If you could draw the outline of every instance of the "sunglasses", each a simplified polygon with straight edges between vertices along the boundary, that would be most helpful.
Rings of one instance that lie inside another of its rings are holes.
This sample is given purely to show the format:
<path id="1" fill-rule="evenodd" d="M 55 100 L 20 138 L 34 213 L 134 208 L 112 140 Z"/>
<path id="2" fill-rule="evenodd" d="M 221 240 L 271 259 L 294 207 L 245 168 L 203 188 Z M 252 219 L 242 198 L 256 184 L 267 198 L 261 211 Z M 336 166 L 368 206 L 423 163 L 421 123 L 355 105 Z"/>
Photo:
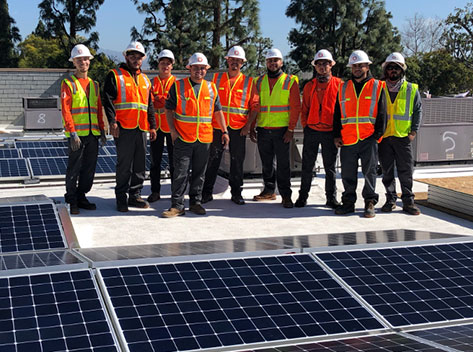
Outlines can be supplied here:
<path id="1" fill-rule="evenodd" d="M 388 71 L 392 71 L 394 70 L 396 71 L 400 71 L 402 70 L 401 67 L 400 67 L 396 65 L 390 65 L 386 67 L 387 72 Z"/>

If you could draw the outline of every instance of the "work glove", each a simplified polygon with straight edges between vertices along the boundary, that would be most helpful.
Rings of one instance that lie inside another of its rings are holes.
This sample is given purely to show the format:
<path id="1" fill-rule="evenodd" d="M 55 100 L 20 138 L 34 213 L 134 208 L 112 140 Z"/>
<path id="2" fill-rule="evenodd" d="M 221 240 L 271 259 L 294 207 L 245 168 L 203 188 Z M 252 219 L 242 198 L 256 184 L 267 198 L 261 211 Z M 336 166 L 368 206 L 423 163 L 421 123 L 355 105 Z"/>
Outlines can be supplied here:
<path id="1" fill-rule="evenodd" d="M 81 142 L 79 136 L 76 134 L 78 133 L 73 132 L 72 134 L 71 132 L 70 143 L 72 151 L 76 151 L 80 149 L 81 145 Z"/>
<path id="2" fill-rule="evenodd" d="M 106 139 L 105 131 L 101 131 L 100 138 L 99 136 L 100 145 L 101 147 L 105 147 L 107 142 L 107 137 Z"/>

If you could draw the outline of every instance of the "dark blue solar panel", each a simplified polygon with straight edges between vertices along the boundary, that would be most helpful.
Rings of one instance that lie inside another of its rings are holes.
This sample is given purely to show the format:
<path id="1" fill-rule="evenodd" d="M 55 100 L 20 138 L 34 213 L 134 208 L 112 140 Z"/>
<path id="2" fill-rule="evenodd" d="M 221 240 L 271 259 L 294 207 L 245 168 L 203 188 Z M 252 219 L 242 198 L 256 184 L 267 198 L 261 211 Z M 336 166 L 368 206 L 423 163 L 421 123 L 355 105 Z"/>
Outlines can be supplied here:
<path id="1" fill-rule="evenodd" d="M 100 270 L 107 292 L 129 348 L 131 352 L 156 350 L 164 352 L 214 348 L 272 341 L 286 341 L 291 339 L 381 329 L 382 325 L 372 316 L 334 280 L 308 255 L 282 256 L 238 259 L 114 268 Z"/>
<path id="2" fill-rule="evenodd" d="M 68 146 L 67 140 L 63 139 L 64 140 L 52 140 L 46 141 L 48 140 L 34 141 L 15 141 L 15 144 L 16 148 L 20 149 L 27 148 L 36 148 L 40 149 L 45 148 L 67 148 Z"/>
<path id="3" fill-rule="evenodd" d="M 30 177 L 26 162 L 26 159 L 0 159 L 0 177 L 4 178 L 15 177 Z"/>
<path id="4" fill-rule="evenodd" d="M 446 327 L 410 332 L 414 336 L 425 340 L 430 341 L 443 346 L 454 349 L 457 351 L 462 351 L 469 352 L 473 351 L 473 324 L 467 325 L 460 325 L 456 326 Z"/>
<path id="5" fill-rule="evenodd" d="M 110 146 L 108 145 L 103 148 L 111 155 L 116 155 L 116 146 L 114 145 Z"/>
<path id="6" fill-rule="evenodd" d="M 0 207 L 0 253 L 49 249 L 58 248 L 65 248 L 65 244 L 60 229 L 58 220 L 52 204 L 34 204 L 30 205 L 26 205 L 4 206 Z"/>
<path id="7" fill-rule="evenodd" d="M 28 159 L 30 163 L 32 170 L 33 176 L 50 176 L 65 175 L 67 169 L 68 157 L 56 157 L 52 158 L 30 158 Z"/>
<path id="8" fill-rule="evenodd" d="M 9 254 L 0 256 L 0 270 L 12 270 L 36 268 L 53 266 L 83 263 L 82 261 L 68 251 L 64 250 L 60 251 L 55 251 L 33 252 L 27 253 Z"/>
<path id="9" fill-rule="evenodd" d="M 395 327 L 456 320 L 468 318 L 473 318 L 473 243 L 457 243 L 448 245 L 438 245 L 329 253 L 316 254 L 322 260 L 380 314 Z"/>
<path id="10" fill-rule="evenodd" d="M 118 351 L 96 289 L 89 270 L 77 271 L 26 276 L 18 276 L 0 279 L 0 351 L 5 352 L 88 351 Z"/>
<path id="11" fill-rule="evenodd" d="M 96 174 L 111 173 L 115 173 L 116 169 L 116 157 L 114 156 L 99 156 L 97 162 L 96 170 Z"/>
<path id="12" fill-rule="evenodd" d="M 22 148 L 21 151 L 23 157 L 26 158 L 38 158 L 53 157 L 64 157 L 68 155 L 68 149 L 66 148 Z"/>
<path id="13" fill-rule="evenodd" d="M 12 159 L 19 158 L 19 154 L 17 149 L 9 148 L 11 149 L 0 149 L 0 159 Z"/>

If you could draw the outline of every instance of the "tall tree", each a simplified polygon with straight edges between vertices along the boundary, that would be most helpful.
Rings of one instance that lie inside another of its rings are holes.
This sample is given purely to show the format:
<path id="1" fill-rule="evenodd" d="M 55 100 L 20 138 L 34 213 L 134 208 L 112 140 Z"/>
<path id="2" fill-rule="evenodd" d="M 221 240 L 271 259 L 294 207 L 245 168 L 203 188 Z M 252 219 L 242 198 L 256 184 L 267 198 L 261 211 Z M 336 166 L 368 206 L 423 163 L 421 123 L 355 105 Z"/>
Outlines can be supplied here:
<path id="1" fill-rule="evenodd" d="M 9 10 L 7 0 L 0 0 L 0 53 L 1 51 L 0 60 L 0 67 L 17 67 L 17 55 L 15 51 L 15 43 L 19 42 L 21 39 L 18 28 L 14 26 L 15 22 L 13 18 L 11 18 L 9 14 Z"/>
<path id="2" fill-rule="evenodd" d="M 375 75 L 380 75 L 380 65 L 391 51 L 400 51 L 400 37 L 396 28 L 392 26 L 390 20 L 392 16 L 385 8 L 385 2 L 381 0 L 358 0 L 354 1 L 334 0 L 291 0 L 286 12 L 287 16 L 294 18 L 299 28 L 290 30 L 289 37 L 289 42 L 294 49 L 290 52 L 290 56 L 298 65 L 303 72 L 311 70 L 310 63 L 315 53 L 322 48 L 331 51 L 337 64 L 333 70 L 334 74 L 342 77 L 349 75 L 349 71 L 345 67 L 349 56 L 353 50 L 360 49 L 365 51 L 373 61 L 372 70 Z"/>
<path id="3" fill-rule="evenodd" d="M 454 13 L 449 15 L 446 20 L 446 27 L 442 37 L 446 50 L 451 53 L 454 57 L 459 59 L 473 69 L 473 4 L 469 3 L 463 8 L 456 8 Z"/>
<path id="4" fill-rule="evenodd" d="M 445 26 L 443 21 L 439 19 L 425 18 L 421 15 L 415 12 L 414 17 L 407 19 L 405 26 L 403 26 L 401 33 L 402 38 L 401 42 L 404 48 L 403 52 L 407 56 L 417 55 L 421 53 L 436 51 L 441 49 L 442 45 L 440 40 Z"/>

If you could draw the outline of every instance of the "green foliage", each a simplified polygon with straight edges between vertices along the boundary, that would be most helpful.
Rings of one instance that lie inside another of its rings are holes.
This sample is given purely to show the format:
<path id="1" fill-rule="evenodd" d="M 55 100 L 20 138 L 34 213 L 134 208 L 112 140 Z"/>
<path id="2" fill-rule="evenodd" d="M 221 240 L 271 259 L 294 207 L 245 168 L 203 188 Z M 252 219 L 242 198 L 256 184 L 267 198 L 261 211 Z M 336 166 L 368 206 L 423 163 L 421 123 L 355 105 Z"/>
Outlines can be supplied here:
<path id="1" fill-rule="evenodd" d="M 92 51 L 94 58 L 91 62 L 90 68 L 89 69 L 88 76 L 94 80 L 100 83 L 104 82 L 107 74 L 111 69 L 117 67 L 116 63 L 103 53 L 96 54 Z M 101 89 L 103 89 L 103 85 L 101 83 Z"/>
<path id="2" fill-rule="evenodd" d="M 8 5 L 6 0 L 0 0 L 0 53 L 1 51 L 0 60 L 0 67 L 16 67 L 17 63 L 17 54 L 15 50 L 15 43 L 20 41 L 21 39 L 18 28 L 14 26 L 15 22 L 10 16 L 9 13 Z"/>
<path id="3" fill-rule="evenodd" d="M 52 38 L 46 39 L 34 34 L 30 34 L 19 44 L 20 54 L 20 58 L 18 63 L 18 67 L 27 68 L 63 68 L 70 67 L 67 60 L 68 58 L 62 48 L 58 39 Z"/>
<path id="4" fill-rule="evenodd" d="M 446 50 L 452 54 L 455 58 L 459 59 L 471 68 L 473 68 L 473 3 L 468 3 L 463 9 L 456 8 L 454 13 L 449 15 L 445 22 L 447 26 L 442 37 Z"/>

